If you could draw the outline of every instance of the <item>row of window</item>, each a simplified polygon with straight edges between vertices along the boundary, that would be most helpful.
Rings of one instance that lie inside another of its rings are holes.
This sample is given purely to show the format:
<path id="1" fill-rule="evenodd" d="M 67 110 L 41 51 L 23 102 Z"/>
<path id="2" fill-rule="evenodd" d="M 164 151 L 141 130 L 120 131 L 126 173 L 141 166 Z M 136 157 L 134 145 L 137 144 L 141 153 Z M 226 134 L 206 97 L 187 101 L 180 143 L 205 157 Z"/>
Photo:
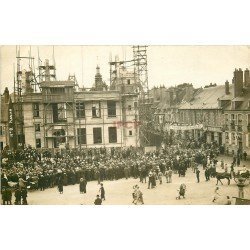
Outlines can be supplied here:
<path id="1" fill-rule="evenodd" d="M 250 134 L 242 135 L 242 134 L 231 133 L 231 136 L 229 133 L 225 133 L 225 139 L 226 144 L 227 144 L 231 145 L 229 144 L 235 145 L 237 143 L 241 144 L 242 146 L 243 142 L 243 136 L 245 137 L 245 143 L 246 147 L 250 147 Z"/>
<path id="2" fill-rule="evenodd" d="M 244 117 L 244 115 L 242 114 L 225 114 L 225 121 L 226 123 L 229 122 L 230 119 L 231 123 L 236 123 L 237 120 L 238 124 L 239 124 L 243 121 Z M 248 123 L 249 125 L 250 123 L 250 114 L 246 114 L 246 119 Z"/>
<path id="3" fill-rule="evenodd" d="M 53 121 L 56 122 L 65 121 L 66 117 L 66 104 L 64 103 L 54 103 L 56 104 L 52 104 L 53 116 L 54 117 Z M 76 102 L 76 118 L 85 118 L 85 103 L 83 102 Z M 101 103 L 100 101 L 98 102 L 93 102 L 92 105 L 92 118 L 100 118 L 101 116 Z M 116 101 L 107 101 L 107 105 L 108 117 L 116 117 Z M 33 116 L 35 117 L 39 117 L 39 103 L 34 103 L 33 106 Z M 130 111 L 132 110 L 132 106 L 128 104 L 128 110 Z M 137 102 L 134 102 L 134 107 L 137 108 Z"/>
<path id="4" fill-rule="evenodd" d="M 78 128 L 77 131 L 77 140 L 79 145 L 82 144 L 87 144 L 87 139 L 86 128 Z M 93 143 L 96 144 L 102 143 L 103 138 L 102 135 L 102 128 L 93 128 Z M 115 127 L 110 127 L 108 128 L 109 138 L 109 143 L 117 143 L 117 128 Z"/>
<path id="5" fill-rule="evenodd" d="M 77 136 L 78 144 L 87 144 L 87 139 L 86 128 L 77 128 Z M 94 144 L 98 144 L 103 142 L 102 139 L 103 139 L 102 132 L 102 128 L 100 127 L 96 127 L 98 128 L 93 128 L 93 142 Z M 117 143 L 117 127 L 109 127 L 108 130 L 109 139 L 109 143 Z M 129 130 L 129 135 L 132 136 L 132 130 Z"/>
<path id="6" fill-rule="evenodd" d="M 77 128 L 77 141 L 78 145 L 83 145 L 87 144 L 87 137 L 86 128 Z M 103 142 L 102 129 L 101 127 L 96 127 L 98 128 L 93 128 L 93 143 L 96 144 L 100 144 Z M 115 127 L 109 127 L 108 130 L 109 139 L 109 143 L 117 143 L 117 128 Z M 60 136 L 58 133 L 58 137 L 55 137 L 54 140 L 54 147 L 58 147 L 59 145 L 59 143 L 66 143 L 65 132 L 63 133 L 60 132 Z M 42 139 L 38 138 L 36 140 L 36 146 L 37 148 L 41 148 L 41 140 Z M 130 129 L 129 134 L 131 136 L 132 136 L 132 132 Z M 55 132 L 54 135 L 56 135 Z"/>
<path id="7" fill-rule="evenodd" d="M 242 135 L 238 135 L 238 136 L 237 138 L 237 134 L 233 133 L 231 133 L 231 140 L 234 141 L 234 140 L 242 138 Z M 229 140 L 229 133 L 227 132 L 226 131 L 225 136 L 226 140 Z"/>
<path id="8" fill-rule="evenodd" d="M 87 144 L 87 139 L 86 128 L 77 128 L 77 141 L 78 145 Z M 98 144 L 102 143 L 102 128 L 93 128 L 93 142 L 94 144 Z M 110 127 L 108 128 L 109 136 L 109 143 L 117 143 L 117 128 L 115 127 Z M 61 135 L 61 136 L 54 138 L 54 146 L 57 147 L 59 143 L 65 143 L 66 139 L 65 136 Z M 39 148 L 41 147 L 41 139 L 39 138 L 37 139 L 36 140 L 36 147 Z"/>
<path id="9" fill-rule="evenodd" d="M 205 113 L 199 112 L 180 112 L 179 119 L 180 123 L 196 124 L 197 123 L 204 123 L 208 125 L 219 125 L 220 121 L 218 118 L 220 118 L 213 112 L 203 112 Z"/>

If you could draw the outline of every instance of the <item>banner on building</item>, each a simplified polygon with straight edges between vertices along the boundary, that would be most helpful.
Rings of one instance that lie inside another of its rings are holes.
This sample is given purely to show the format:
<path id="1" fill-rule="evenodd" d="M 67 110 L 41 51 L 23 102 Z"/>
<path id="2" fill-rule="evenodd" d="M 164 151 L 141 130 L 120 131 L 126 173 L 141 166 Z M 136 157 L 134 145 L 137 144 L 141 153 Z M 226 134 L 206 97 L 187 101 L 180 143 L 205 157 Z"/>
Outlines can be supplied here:
<path id="1" fill-rule="evenodd" d="M 196 125 L 167 125 L 165 126 L 165 130 L 174 130 L 178 131 L 178 130 L 182 131 L 189 130 L 197 129 L 201 129 L 203 128 L 203 124 L 198 124 Z"/>
<path id="2" fill-rule="evenodd" d="M 156 150 L 156 146 L 146 146 L 144 149 L 144 153 L 146 153 L 155 152 Z"/>
<path id="3" fill-rule="evenodd" d="M 9 139 L 9 144 L 10 148 L 13 148 L 15 144 L 15 137 L 14 122 L 14 115 L 13 110 L 11 106 L 9 106 L 8 113 L 8 123 Z"/>

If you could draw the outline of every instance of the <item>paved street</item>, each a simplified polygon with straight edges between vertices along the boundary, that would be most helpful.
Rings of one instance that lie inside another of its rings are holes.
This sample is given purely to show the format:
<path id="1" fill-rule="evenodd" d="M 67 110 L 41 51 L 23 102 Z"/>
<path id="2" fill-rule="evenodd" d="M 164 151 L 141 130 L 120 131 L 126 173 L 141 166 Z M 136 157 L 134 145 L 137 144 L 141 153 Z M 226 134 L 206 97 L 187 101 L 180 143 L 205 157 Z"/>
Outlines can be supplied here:
<path id="1" fill-rule="evenodd" d="M 147 184 L 143 184 L 138 181 L 140 180 L 131 178 L 127 180 L 123 179 L 115 181 L 104 181 L 104 185 L 106 193 L 106 201 L 103 202 L 104 205 L 132 205 L 132 199 L 133 185 L 138 184 L 144 196 L 144 201 L 146 205 L 169 205 L 173 204 L 184 205 L 190 205 L 194 204 L 201 205 L 212 205 L 213 194 L 216 186 L 216 179 L 214 178 L 207 182 L 205 180 L 204 172 L 202 169 L 200 175 L 201 182 L 197 184 L 195 175 L 189 168 L 186 177 L 180 177 L 176 174 L 173 175 L 173 180 L 172 184 L 166 183 L 165 178 L 161 186 L 157 180 L 157 187 L 153 189 L 147 189 Z M 29 193 L 28 200 L 29 204 L 33 205 L 37 204 L 42 205 L 53 204 L 57 205 L 58 204 L 78 205 L 82 204 L 87 205 L 93 205 L 94 200 L 99 190 L 99 186 L 95 180 L 87 184 L 87 194 L 79 194 L 79 185 L 69 186 L 64 187 L 64 193 L 59 195 L 57 188 L 48 189 L 44 191 L 33 191 Z M 231 184 L 227 186 L 227 180 L 222 180 L 224 185 L 219 184 L 221 197 L 216 204 L 224 204 L 226 201 L 227 194 L 231 197 L 238 196 L 238 188 L 234 180 L 231 180 Z M 187 187 L 186 199 L 176 200 L 177 190 L 182 183 L 185 183 Z M 245 198 L 250 199 L 250 184 L 245 189 Z M 226 158 L 225 163 L 230 162 L 230 160 Z M 234 205 L 234 198 L 232 202 Z"/>

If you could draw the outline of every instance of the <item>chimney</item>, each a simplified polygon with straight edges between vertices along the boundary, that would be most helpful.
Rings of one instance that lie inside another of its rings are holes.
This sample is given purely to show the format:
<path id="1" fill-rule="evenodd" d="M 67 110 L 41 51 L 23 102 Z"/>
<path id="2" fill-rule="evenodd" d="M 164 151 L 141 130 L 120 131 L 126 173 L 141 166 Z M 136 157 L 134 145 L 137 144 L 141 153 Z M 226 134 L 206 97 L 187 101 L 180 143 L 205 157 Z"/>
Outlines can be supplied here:
<path id="1" fill-rule="evenodd" d="M 9 91 L 7 87 L 6 86 L 4 93 L 4 101 L 5 103 L 9 103 L 9 97 L 10 99 L 9 95 Z"/>
<path id="2" fill-rule="evenodd" d="M 185 96 L 184 98 L 186 99 L 184 100 L 189 102 L 193 97 L 193 86 L 192 85 L 188 85 L 185 89 L 185 93 L 186 91 Z M 180 99 L 179 101 L 181 101 Z"/>
<path id="3" fill-rule="evenodd" d="M 161 86 L 160 89 L 160 100 L 163 101 L 164 101 L 165 97 L 165 86 Z"/>
<path id="4" fill-rule="evenodd" d="M 234 98 L 237 97 L 241 96 L 242 95 L 243 87 L 243 73 L 242 69 L 237 70 L 236 68 L 234 72 L 233 85 L 233 90 Z"/>
<path id="5" fill-rule="evenodd" d="M 225 83 L 225 94 L 228 95 L 230 94 L 229 89 L 229 82 L 228 79 Z"/>
<path id="6" fill-rule="evenodd" d="M 249 69 L 247 68 L 244 72 L 244 86 L 246 87 L 250 87 L 250 78 Z"/>
<path id="7" fill-rule="evenodd" d="M 165 95 L 166 105 L 167 103 L 170 107 L 171 103 L 170 96 L 170 91 L 168 90 L 165 91 Z"/>
<path id="8" fill-rule="evenodd" d="M 173 105 L 173 98 L 174 100 L 173 95 L 174 95 L 173 90 L 171 90 L 169 91 L 170 101 L 170 105 Z"/>

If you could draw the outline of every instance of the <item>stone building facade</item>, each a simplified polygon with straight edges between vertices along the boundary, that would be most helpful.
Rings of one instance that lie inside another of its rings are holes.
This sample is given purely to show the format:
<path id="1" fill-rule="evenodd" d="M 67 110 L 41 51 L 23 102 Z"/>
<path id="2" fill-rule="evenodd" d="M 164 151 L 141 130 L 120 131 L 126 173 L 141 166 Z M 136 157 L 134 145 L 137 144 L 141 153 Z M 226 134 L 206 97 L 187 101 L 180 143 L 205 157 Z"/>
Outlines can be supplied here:
<path id="1" fill-rule="evenodd" d="M 15 136 L 14 119 L 15 121 L 13 106 L 9 91 L 7 87 L 1 97 L 1 112 L 0 131 L 0 150 L 3 150 L 6 146 L 11 147 L 15 147 Z"/>
<path id="2" fill-rule="evenodd" d="M 93 88 L 89 90 L 83 89 L 77 89 L 74 81 L 69 80 L 64 81 L 51 80 L 48 74 L 46 80 L 40 83 L 41 92 L 27 92 L 22 95 L 23 131 L 25 138 L 25 144 L 30 145 L 36 148 L 59 148 L 108 147 L 120 147 L 139 146 L 138 133 L 139 128 L 138 123 L 138 114 L 137 109 L 138 93 L 129 91 L 123 91 L 114 85 L 112 90 L 108 90 L 106 84 L 102 82 L 99 65 L 98 67 Z M 129 89 L 133 86 L 131 78 L 131 83 L 128 87 Z"/>
<path id="3" fill-rule="evenodd" d="M 242 151 L 246 151 L 249 156 L 250 152 L 250 82 L 249 71 L 247 68 L 243 73 L 243 69 L 235 69 L 233 79 L 233 86 L 232 91 L 230 91 L 231 98 L 225 99 L 221 98 L 221 102 L 224 103 L 223 128 L 224 134 L 224 138 L 223 142 L 228 152 L 235 153 L 239 149 Z"/>
<path id="4" fill-rule="evenodd" d="M 194 89 L 190 86 L 185 85 L 178 88 L 174 87 L 161 89 L 159 91 L 155 90 L 151 92 L 154 100 L 152 112 L 154 112 L 154 128 L 157 133 L 161 133 L 162 138 L 167 134 L 177 135 L 183 138 L 192 138 L 196 140 L 202 140 L 209 143 L 216 142 L 221 145 L 230 153 L 234 153 L 238 150 L 245 151 L 250 155 L 250 81 L 249 70 L 242 71 L 241 69 L 235 69 L 232 84 L 227 81 L 222 85 L 211 84 L 199 89 Z"/>

